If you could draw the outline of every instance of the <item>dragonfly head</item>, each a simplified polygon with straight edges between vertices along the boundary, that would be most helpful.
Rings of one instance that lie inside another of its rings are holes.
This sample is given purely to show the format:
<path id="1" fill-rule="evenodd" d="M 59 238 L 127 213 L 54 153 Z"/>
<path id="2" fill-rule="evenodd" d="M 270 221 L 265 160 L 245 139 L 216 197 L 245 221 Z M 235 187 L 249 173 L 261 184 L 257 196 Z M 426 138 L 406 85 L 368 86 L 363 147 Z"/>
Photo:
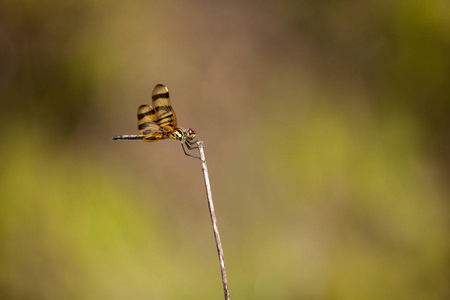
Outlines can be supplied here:
<path id="1" fill-rule="evenodd" d="M 194 139 L 196 135 L 196 133 L 193 129 L 189 128 L 186 132 L 185 130 L 185 136 L 186 140 L 190 140 L 189 141 Z"/>

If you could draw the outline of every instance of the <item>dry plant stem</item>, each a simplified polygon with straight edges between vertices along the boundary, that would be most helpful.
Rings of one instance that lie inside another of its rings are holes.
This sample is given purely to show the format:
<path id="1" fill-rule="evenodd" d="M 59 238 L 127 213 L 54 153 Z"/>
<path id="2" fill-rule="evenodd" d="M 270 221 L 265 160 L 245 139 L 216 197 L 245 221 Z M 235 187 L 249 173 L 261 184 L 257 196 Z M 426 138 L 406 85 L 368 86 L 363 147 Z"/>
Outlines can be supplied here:
<path id="1" fill-rule="evenodd" d="M 203 141 L 197 141 L 197 143 L 202 163 L 202 169 L 204 177 L 207 196 L 208 203 L 214 234 L 219 258 L 222 277 L 223 286 L 225 299 L 228 300 L 230 299 L 230 296 L 228 288 L 227 278 L 225 265 L 222 245 L 221 244 L 219 232 L 216 219 L 214 207 L 212 199 L 211 189 L 210 185 L 208 172 L 205 158 L 203 145 Z"/>

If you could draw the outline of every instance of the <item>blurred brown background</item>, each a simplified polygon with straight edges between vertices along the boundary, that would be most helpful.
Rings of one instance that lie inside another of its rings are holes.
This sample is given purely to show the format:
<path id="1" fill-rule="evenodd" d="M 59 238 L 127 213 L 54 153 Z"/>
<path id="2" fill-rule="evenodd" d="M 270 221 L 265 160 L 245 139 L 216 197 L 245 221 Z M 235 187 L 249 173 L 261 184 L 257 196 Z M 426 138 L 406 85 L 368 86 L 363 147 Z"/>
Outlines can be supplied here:
<path id="1" fill-rule="evenodd" d="M 205 146 L 217 216 L 222 237 L 232 299 L 450 299 L 449 179 L 450 167 L 450 4 L 447 0 L 350 1 L 88 1 L 0 1 L 0 299 L 219 299 L 223 298 L 218 261 L 208 211 L 199 161 L 185 156 L 178 142 L 166 141 L 155 143 L 110 140 L 116 134 L 137 134 L 136 107 L 151 102 L 151 91 L 158 82 L 168 86 L 180 126 L 194 128 Z"/>

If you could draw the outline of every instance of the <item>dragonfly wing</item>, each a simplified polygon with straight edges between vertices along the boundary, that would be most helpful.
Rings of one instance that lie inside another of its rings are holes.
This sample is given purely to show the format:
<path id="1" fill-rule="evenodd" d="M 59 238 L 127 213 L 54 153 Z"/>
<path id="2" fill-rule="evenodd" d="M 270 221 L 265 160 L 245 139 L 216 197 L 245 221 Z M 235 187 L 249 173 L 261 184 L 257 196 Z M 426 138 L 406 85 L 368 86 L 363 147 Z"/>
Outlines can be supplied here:
<path id="1" fill-rule="evenodd" d="M 141 135 L 147 135 L 153 132 L 157 132 L 160 131 L 160 127 L 157 123 L 158 118 L 155 111 L 151 106 L 147 105 L 141 105 L 138 109 L 137 115 L 138 119 L 138 129 Z"/>
<path id="2" fill-rule="evenodd" d="M 163 127 L 165 131 L 172 130 L 177 128 L 177 121 L 175 113 L 170 103 L 170 99 L 169 94 L 167 87 L 161 84 L 155 86 L 152 94 L 153 106 L 157 116 L 157 124 L 161 127 Z"/>

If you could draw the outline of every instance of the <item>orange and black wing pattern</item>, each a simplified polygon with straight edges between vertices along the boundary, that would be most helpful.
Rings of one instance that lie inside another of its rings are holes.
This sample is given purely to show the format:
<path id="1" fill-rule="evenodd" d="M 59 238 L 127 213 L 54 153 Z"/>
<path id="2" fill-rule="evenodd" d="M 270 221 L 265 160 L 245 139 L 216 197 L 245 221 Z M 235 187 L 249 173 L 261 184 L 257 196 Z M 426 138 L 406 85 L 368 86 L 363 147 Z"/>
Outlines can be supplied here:
<path id="1" fill-rule="evenodd" d="M 169 93 L 167 87 L 161 84 L 159 84 L 154 87 L 152 95 L 153 107 L 148 105 L 141 105 L 138 109 L 137 115 L 138 119 L 138 128 L 140 135 L 123 135 L 112 137 L 116 140 L 142 140 L 148 142 L 152 142 L 164 139 L 180 139 L 182 136 L 179 129 L 177 132 L 177 122 L 175 113 L 170 103 Z"/>
<path id="2" fill-rule="evenodd" d="M 161 84 L 155 86 L 152 94 L 153 106 L 156 113 L 157 118 L 156 122 L 158 126 L 162 127 L 163 131 L 167 132 L 173 130 L 177 127 L 177 121 L 175 113 L 170 103 L 170 99 L 169 94 L 167 87 Z"/>
<path id="3" fill-rule="evenodd" d="M 155 110 L 150 106 L 148 105 L 141 105 L 138 109 L 137 115 L 138 121 L 138 129 L 140 133 L 140 134 L 145 135 L 149 134 L 153 132 L 160 131 L 160 127 L 157 123 L 157 118 Z"/>
<path id="4" fill-rule="evenodd" d="M 160 129 L 160 127 L 157 123 L 157 116 L 155 110 L 151 106 L 147 105 L 141 105 L 138 109 L 137 115 L 138 121 L 138 129 L 141 135 L 145 135 L 142 140 L 150 142 L 158 140 L 162 138 L 163 134 Z"/>

